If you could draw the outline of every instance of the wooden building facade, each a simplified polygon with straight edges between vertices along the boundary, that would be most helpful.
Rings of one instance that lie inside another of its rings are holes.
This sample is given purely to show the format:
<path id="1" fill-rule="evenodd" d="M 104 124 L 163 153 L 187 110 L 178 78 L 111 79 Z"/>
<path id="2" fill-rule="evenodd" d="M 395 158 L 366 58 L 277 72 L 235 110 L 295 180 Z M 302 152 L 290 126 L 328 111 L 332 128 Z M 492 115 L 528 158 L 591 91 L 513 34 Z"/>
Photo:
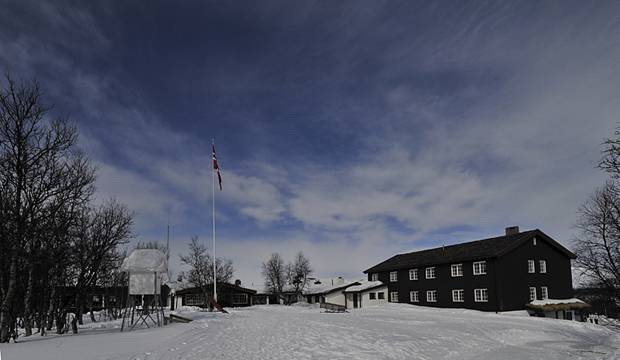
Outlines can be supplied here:
<path id="1" fill-rule="evenodd" d="M 519 227 L 509 227 L 503 236 L 397 255 L 364 271 L 368 276 L 368 281 L 380 281 L 387 285 L 388 301 L 446 308 L 465 308 L 486 311 L 502 311 L 523 310 L 530 301 L 538 299 L 567 299 L 573 297 L 571 262 L 576 256 L 566 248 L 538 229 L 519 233 Z"/>
<path id="2" fill-rule="evenodd" d="M 252 289 L 245 288 L 238 285 L 217 282 L 218 303 L 224 307 L 240 307 L 252 305 L 252 296 L 256 295 L 257 291 Z M 171 310 L 182 306 L 195 306 L 206 307 L 207 303 L 202 291 L 199 287 L 192 287 L 178 290 L 171 294 Z M 213 297 L 213 284 L 207 285 L 207 293 L 209 297 Z"/>

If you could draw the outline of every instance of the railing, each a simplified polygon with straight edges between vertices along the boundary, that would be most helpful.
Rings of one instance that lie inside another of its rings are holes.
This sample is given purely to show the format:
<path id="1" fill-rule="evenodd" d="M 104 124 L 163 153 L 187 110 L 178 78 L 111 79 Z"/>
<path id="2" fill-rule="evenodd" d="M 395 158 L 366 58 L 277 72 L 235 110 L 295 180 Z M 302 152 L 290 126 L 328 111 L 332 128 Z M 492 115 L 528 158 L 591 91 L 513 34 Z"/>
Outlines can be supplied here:
<path id="1" fill-rule="evenodd" d="M 328 312 L 346 312 L 346 306 L 330 303 L 325 302 L 320 304 L 320 308 L 327 310 L 325 311 Z"/>

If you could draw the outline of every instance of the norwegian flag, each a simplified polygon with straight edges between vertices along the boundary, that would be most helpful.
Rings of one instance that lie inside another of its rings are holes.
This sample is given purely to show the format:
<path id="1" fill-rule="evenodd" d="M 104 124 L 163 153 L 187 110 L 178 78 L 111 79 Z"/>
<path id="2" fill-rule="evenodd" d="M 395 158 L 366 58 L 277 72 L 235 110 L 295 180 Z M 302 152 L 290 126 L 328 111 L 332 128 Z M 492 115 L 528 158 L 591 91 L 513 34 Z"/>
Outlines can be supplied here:
<path id="1" fill-rule="evenodd" d="M 215 146 L 213 142 L 212 147 L 212 155 L 213 171 L 214 169 L 217 173 L 217 174 L 219 185 L 220 190 L 222 190 L 222 178 L 220 172 L 220 170 L 216 156 Z"/>

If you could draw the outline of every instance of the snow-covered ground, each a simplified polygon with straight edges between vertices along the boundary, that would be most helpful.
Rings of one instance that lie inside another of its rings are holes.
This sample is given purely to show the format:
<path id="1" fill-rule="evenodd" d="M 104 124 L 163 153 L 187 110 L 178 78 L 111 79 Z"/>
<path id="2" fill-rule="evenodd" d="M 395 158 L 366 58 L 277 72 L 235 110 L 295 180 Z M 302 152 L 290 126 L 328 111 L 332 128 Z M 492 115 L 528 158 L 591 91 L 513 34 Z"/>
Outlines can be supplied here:
<path id="1" fill-rule="evenodd" d="M 620 359 L 620 333 L 597 325 L 550 319 L 502 315 L 465 310 L 435 309 L 399 304 L 388 304 L 380 307 L 353 310 L 348 313 L 324 313 L 316 307 L 267 305 L 232 310 L 227 314 L 188 311 L 183 314 L 196 320 L 187 324 L 175 324 L 161 328 L 119 333 L 114 322 L 110 328 L 90 326 L 78 336 L 67 335 L 55 337 L 31 337 L 14 344 L 1 344 L 2 360 L 51 359 L 71 360 L 80 359 L 130 359 L 134 360 L 173 359 L 427 359 Z"/>

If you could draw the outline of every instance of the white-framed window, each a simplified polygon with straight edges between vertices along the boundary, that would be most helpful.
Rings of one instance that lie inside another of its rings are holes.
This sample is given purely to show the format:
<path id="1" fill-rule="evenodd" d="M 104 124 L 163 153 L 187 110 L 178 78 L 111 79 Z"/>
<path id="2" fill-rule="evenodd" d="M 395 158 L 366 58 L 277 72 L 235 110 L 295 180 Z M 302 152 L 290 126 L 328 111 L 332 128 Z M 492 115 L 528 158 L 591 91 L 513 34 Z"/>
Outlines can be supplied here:
<path id="1" fill-rule="evenodd" d="M 248 302 L 248 295 L 244 293 L 235 293 L 233 294 L 232 295 L 232 304 L 247 304 Z"/>
<path id="2" fill-rule="evenodd" d="M 547 260 L 539 260 L 539 269 L 540 273 L 545 273 L 547 272 L 546 261 Z"/>
<path id="3" fill-rule="evenodd" d="M 385 299 L 384 292 L 378 292 L 377 294 L 377 298 L 381 300 Z"/>
<path id="4" fill-rule="evenodd" d="M 529 297 L 530 301 L 536 300 L 537 296 L 536 295 L 536 287 L 529 287 Z"/>
<path id="5" fill-rule="evenodd" d="M 548 287 L 544 286 L 542 287 L 541 288 L 541 299 L 548 299 Z"/>
<path id="6" fill-rule="evenodd" d="M 473 274 L 476 275 L 482 275 L 487 274 L 487 272 L 486 261 L 478 261 L 473 263 Z"/>
<path id="7" fill-rule="evenodd" d="M 398 275 L 397 271 L 393 271 L 391 272 L 390 273 L 390 282 L 396 282 L 398 279 Z"/>
<path id="8" fill-rule="evenodd" d="M 390 302 L 397 302 L 399 301 L 398 296 L 398 292 L 390 292 Z"/>
<path id="9" fill-rule="evenodd" d="M 425 269 L 425 275 L 426 279 L 435 279 L 436 277 L 435 267 L 430 267 Z"/>
<path id="10" fill-rule="evenodd" d="M 410 269 L 409 272 L 409 280 L 418 280 L 418 270 L 416 269 Z"/>
<path id="11" fill-rule="evenodd" d="M 528 273 L 535 273 L 535 261 L 533 260 L 528 260 Z"/>
<path id="12" fill-rule="evenodd" d="M 435 290 L 430 290 L 426 292 L 427 303 L 428 302 L 436 302 L 437 300 L 437 291 Z"/>
<path id="13" fill-rule="evenodd" d="M 376 300 L 376 293 L 372 292 L 370 293 L 369 294 L 369 299 L 372 300 Z"/>
<path id="14" fill-rule="evenodd" d="M 482 289 L 474 289 L 474 298 L 475 302 L 488 302 L 488 289 L 484 288 Z"/>
<path id="15" fill-rule="evenodd" d="M 452 290 L 452 296 L 453 302 L 464 302 L 464 289 L 456 289 Z"/>
<path id="16" fill-rule="evenodd" d="M 410 291 L 410 302 L 419 302 L 419 295 L 418 291 Z"/>
<path id="17" fill-rule="evenodd" d="M 454 277 L 459 277 L 463 276 L 463 265 L 461 264 L 452 264 L 451 267 L 451 276 Z"/>
<path id="18" fill-rule="evenodd" d="M 376 273 L 373 273 L 371 276 L 371 281 L 378 281 L 378 275 L 380 274 Z"/>

